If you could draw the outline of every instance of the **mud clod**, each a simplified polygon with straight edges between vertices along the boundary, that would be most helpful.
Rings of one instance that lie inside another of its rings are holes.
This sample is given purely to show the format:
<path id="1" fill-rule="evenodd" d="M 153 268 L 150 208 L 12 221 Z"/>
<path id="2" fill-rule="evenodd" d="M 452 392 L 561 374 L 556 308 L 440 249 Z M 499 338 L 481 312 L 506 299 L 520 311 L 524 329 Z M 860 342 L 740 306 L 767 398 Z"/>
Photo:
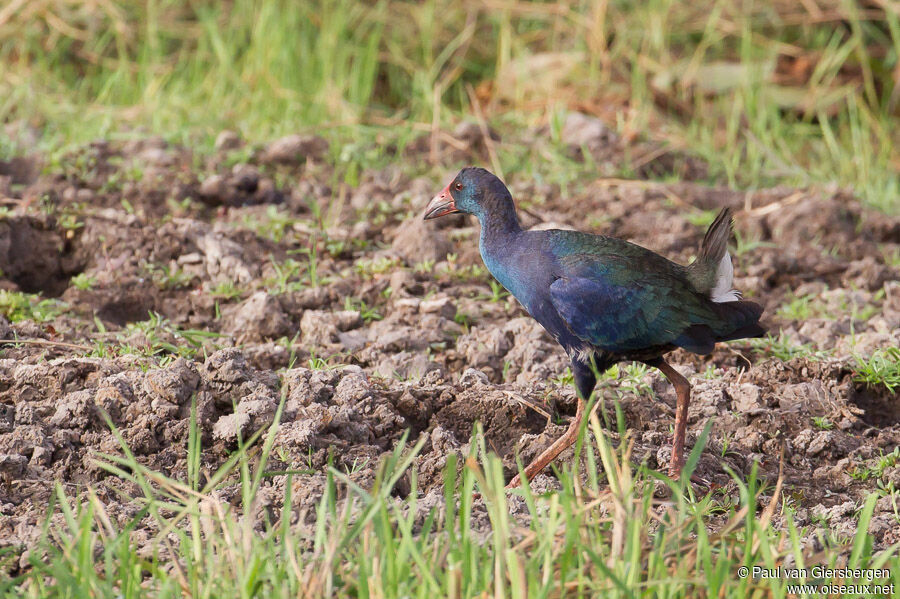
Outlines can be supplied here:
<path id="1" fill-rule="evenodd" d="M 263 153 L 261 158 L 263 162 L 282 163 L 297 163 L 309 159 L 316 160 L 321 158 L 328 150 L 329 146 L 327 141 L 321 137 L 315 136 L 289 135 L 270 143 Z"/>
<path id="2" fill-rule="evenodd" d="M 437 262 L 445 259 L 448 253 L 452 252 L 452 246 L 445 233 L 431 224 L 418 218 L 408 220 L 399 227 L 393 242 L 393 250 L 411 266 L 426 261 L 432 261 Z"/>
<path id="3" fill-rule="evenodd" d="M 277 299 L 264 291 L 259 291 L 240 304 L 227 308 L 223 316 L 223 330 L 242 342 L 254 340 L 275 339 L 292 334 L 295 327 Z"/>

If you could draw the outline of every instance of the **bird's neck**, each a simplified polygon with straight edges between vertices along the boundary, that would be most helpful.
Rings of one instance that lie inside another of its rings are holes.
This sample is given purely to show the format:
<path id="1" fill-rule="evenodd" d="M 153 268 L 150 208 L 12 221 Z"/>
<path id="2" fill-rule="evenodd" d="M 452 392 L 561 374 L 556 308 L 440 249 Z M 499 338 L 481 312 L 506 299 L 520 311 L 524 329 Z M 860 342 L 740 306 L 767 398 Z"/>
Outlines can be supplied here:
<path id="1" fill-rule="evenodd" d="M 481 238 L 482 242 L 496 240 L 505 240 L 512 236 L 519 235 L 522 231 L 513 203 L 509 201 L 509 204 L 501 206 L 487 212 L 479 217 L 482 228 Z"/>
<path id="2" fill-rule="evenodd" d="M 528 273 L 522 271 L 523 265 L 530 257 L 524 246 L 525 236 L 516 215 L 514 207 L 510 206 L 510 210 L 505 212 L 492 212 L 485 218 L 480 218 L 482 227 L 479 242 L 479 250 L 485 265 L 491 274 L 526 307 L 530 304 L 530 293 L 527 281 Z"/>

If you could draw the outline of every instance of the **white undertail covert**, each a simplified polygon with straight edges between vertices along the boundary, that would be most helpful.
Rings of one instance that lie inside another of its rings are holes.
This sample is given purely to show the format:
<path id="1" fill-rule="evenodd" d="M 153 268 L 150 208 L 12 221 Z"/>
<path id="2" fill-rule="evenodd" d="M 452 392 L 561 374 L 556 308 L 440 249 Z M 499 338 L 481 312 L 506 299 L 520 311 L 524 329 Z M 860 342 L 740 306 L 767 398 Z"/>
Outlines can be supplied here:
<path id="1" fill-rule="evenodd" d="M 710 294 L 711 300 L 717 303 L 736 301 L 741 300 L 741 293 L 732 287 L 733 283 L 733 267 L 730 253 L 726 251 L 719 263 L 716 272 L 715 284 Z"/>

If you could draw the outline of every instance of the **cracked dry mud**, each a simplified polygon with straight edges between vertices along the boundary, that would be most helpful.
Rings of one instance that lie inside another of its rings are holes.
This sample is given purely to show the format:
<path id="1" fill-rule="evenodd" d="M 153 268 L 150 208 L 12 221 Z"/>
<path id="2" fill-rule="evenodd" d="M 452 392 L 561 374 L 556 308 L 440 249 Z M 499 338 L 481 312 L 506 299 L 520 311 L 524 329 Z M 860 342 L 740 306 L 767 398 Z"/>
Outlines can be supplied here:
<path id="1" fill-rule="evenodd" d="M 214 471 L 246 436 L 272 423 L 282 395 L 286 399 L 269 470 L 304 470 L 293 478 L 294 509 L 312 518 L 329 460 L 363 487 L 372 482 L 379 461 L 409 430 L 410 440 L 426 439 L 415 462 L 422 510 L 441 503 L 441 472 L 448 454 L 466 455 L 475 421 L 483 423 L 486 445 L 502 458 L 508 478 L 515 473 L 515 455 L 526 462 L 560 434 L 574 411 L 574 393 L 564 379 L 567 362 L 562 352 L 513 300 L 492 287 L 477 252 L 477 223 L 459 216 L 432 224 L 420 221 L 421 210 L 441 181 L 406 176 L 400 168 L 364 172 L 357 187 L 336 184 L 324 139 L 294 135 L 233 158 L 240 139 L 231 134 L 214 156 L 203 158 L 157 139 L 86 146 L 59 167 L 0 177 L 0 192 L 16 200 L 0 223 L 0 288 L 54 297 L 53 310 L 0 321 L 0 337 L 71 343 L 4 345 L 0 351 L 0 544 L 24 555 L 39 537 L 56 481 L 74 495 L 90 485 L 113 518 L 124 524 L 139 511 L 117 491 L 135 491 L 96 465 L 96 454 L 121 452 L 105 412 L 140 461 L 168 476 L 184 478 L 191 402 L 196 401 L 205 470 Z M 867 478 L 858 475 L 900 445 L 900 400 L 882 387 L 869 388 L 853 378 L 853 356 L 900 344 L 900 219 L 868 210 L 846 191 L 776 188 L 747 193 L 698 185 L 595 179 L 567 190 L 513 176 L 510 183 L 527 226 L 549 223 L 627 238 L 682 262 L 689 260 L 706 227 L 690 219 L 728 204 L 737 208 L 741 245 L 735 255 L 736 286 L 766 307 L 765 324 L 805 351 L 783 360 L 745 341 L 721 346 L 708 358 L 676 352 L 672 361 L 693 383 L 688 443 L 713 419 L 711 436 L 697 471 L 726 497 L 738 494 L 727 469 L 746 476 L 756 461 L 762 477 L 774 484 L 783 454 L 785 493 L 812 549 L 825 533 L 840 538 L 853 533 L 859 500 L 879 485 L 900 487 L 900 460 Z M 657 372 L 609 378 L 599 389 L 608 402 L 617 397 L 634 445 L 633 459 L 659 469 L 668 459 L 675 393 Z M 900 526 L 889 495 L 878 501 L 870 532 L 879 548 L 900 541 Z M 280 509 L 286 477 L 274 475 L 262 484 L 258 514 Z M 778 309 L 796 297 L 810 298 L 802 320 Z M 592 146 L 614 162 L 617 140 L 605 136 Z M 483 161 L 477 142 L 461 136 L 454 150 L 471 145 L 467 160 Z M 537 491 L 555 487 L 550 469 L 533 481 Z M 218 492 L 224 501 L 239 495 L 233 479 Z M 134 542 L 149 543 L 150 521 Z M 404 479 L 395 493 L 409 492 Z"/>

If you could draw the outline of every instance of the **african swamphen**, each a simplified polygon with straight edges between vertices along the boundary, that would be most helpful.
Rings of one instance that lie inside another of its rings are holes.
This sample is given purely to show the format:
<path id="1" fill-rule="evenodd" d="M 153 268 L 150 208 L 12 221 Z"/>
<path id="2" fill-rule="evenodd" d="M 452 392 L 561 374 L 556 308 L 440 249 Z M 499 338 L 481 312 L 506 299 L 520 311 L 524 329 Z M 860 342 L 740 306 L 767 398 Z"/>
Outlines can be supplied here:
<path id="1" fill-rule="evenodd" d="M 740 293 L 732 288 L 733 266 L 726 246 L 733 229 L 730 209 L 723 208 L 705 235 L 697 259 L 688 266 L 678 265 L 647 249 L 619 239 L 567 230 L 526 231 L 521 228 L 510 192 L 498 178 L 486 170 L 472 167 L 463 169 L 449 185 L 427 205 L 425 220 L 459 212 L 476 215 L 482 227 L 479 243 L 481 257 L 491 273 L 564 348 L 570 358 L 577 395 L 577 414 L 564 434 L 524 469 L 528 481 L 575 441 L 586 403 L 596 383 L 596 374 L 621 361 L 639 361 L 659 369 L 676 388 L 677 404 L 669 476 L 678 477 L 682 467 L 687 414 L 690 397 L 690 383 L 664 360 L 663 355 L 678 347 L 699 354 L 710 354 L 716 342 L 760 336 L 766 332 L 758 322 L 763 308 L 754 302 L 740 300 Z M 517 475 L 509 486 L 516 487 L 521 480 Z"/>

